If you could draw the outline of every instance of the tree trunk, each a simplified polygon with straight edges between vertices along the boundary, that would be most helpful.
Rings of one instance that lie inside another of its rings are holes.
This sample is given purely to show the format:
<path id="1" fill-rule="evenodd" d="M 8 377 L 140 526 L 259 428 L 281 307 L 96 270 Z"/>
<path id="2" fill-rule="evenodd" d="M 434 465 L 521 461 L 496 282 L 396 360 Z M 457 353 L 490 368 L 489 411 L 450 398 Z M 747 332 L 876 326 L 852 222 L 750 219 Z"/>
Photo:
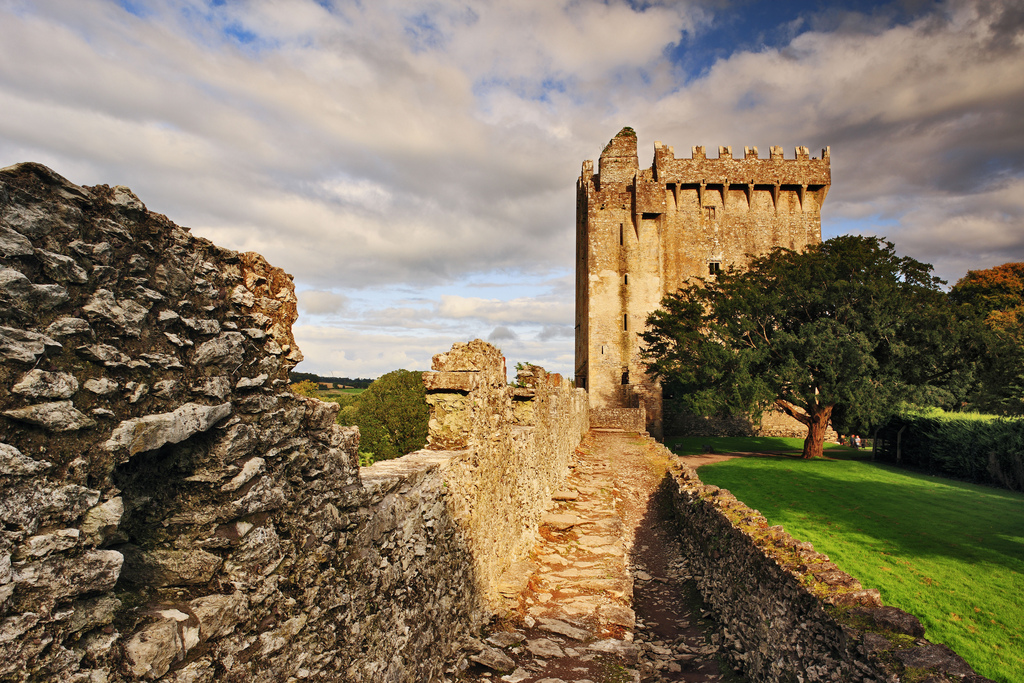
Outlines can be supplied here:
<path id="1" fill-rule="evenodd" d="M 806 459 L 823 457 L 823 445 L 825 434 L 829 424 L 832 406 L 824 406 L 817 412 L 809 416 L 807 424 L 808 428 L 808 434 L 805 439 L 802 457 Z"/>
<path id="2" fill-rule="evenodd" d="M 802 457 L 806 459 L 823 457 L 823 444 L 825 433 L 828 428 L 833 405 L 824 406 L 818 405 L 812 406 L 817 410 L 812 413 L 799 410 L 793 405 L 780 399 L 776 401 L 776 406 L 784 412 L 808 427 L 808 434 L 804 442 Z"/>

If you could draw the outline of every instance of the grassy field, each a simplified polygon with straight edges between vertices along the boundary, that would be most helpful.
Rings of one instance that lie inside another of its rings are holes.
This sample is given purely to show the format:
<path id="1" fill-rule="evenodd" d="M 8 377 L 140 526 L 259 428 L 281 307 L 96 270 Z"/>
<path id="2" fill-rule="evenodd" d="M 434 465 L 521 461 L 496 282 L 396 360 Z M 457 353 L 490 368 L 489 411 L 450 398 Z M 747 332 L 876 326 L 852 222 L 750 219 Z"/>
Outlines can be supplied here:
<path id="1" fill-rule="evenodd" d="M 1004 683 L 1024 681 L 1024 494 L 916 474 L 870 462 L 870 453 L 834 446 L 826 459 L 808 461 L 788 456 L 743 458 L 699 468 L 702 481 L 731 490 L 736 496 L 799 539 L 808 541 L 868 587 L 879 587 L 885 603 L 916 614 L 926 627 L 928 639 L 950 645 L 982 675 Z M 799 439 L 767 439 L 768 445 L 742 440 L 696 438 L 683 443 L 677 452 L 701 452 L 702 443 L 713 443 L 716 451 L 799 450 Z"/>
<path id="2" fill-rule="evenodd" d="M 325 390 L 318 392 L 320 398 L 325 399 L 338 396 L 344 396 L 359 395 L 366 390 L 363 388 L 351 388 L 349 389 L 335 389 Z"/>

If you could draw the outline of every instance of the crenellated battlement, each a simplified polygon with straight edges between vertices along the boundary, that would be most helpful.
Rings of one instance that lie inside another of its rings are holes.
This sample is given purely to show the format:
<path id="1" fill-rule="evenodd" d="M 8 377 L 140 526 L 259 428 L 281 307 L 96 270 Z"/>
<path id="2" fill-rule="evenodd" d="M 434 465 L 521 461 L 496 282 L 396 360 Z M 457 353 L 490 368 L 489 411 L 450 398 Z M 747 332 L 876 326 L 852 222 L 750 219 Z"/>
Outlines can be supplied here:
<path id="1" fill-rule="evenodd" d="M 675 157 L 673 148 L 655 141 L 653 172 L 659 182 L 686 185 L 701 185 L 718 184 L 795 185 L 813 188 L 831 185 L 830 162 L 830 148 L 826 147 L 822 150 L 820 158 L 810 156 L 809 147 L 797 146 L 793 158 L 786 159 L 781 146 L 771 146 L 768 158 L 760 158 L 757 147 L 744 147 L 743 159 L 734 158 L 732 146 L 720 146 L 718 158 L 708 159 L 705 146 L 693 146 L 690 159 Z"/>
<path id="2" fill-rule="evenodd" d="M 653 180 L 662 184 L 678 186 L 736 185 L 781 187 L 792 186 L 814 190 L 826 188 L 831 184 L 830 161 L 830 147 L 822 148 L 820 157 L 811 157 L 809 147 L 795 146 L 793 158 L 786 158 L 782 146 L 770 146 L 768 158 L 761 158 L 757 146 L 744 146 L 743 158 L 734 158 L 732 146 L 720 146 L 717 158 L 708 158 L 706 146 L 692 146 L 690 158 L 677 158 L 673 148 L 657 140 L 654 144 L 654 159 L 650 170 Z M 636 150 L 636 136 L 620 133 L 610 142 L 601 155 L 596 176 L 593 161 L 589 160 L 583 163 L 580 180 L 584 185 L 594 181 L 599 188 L 622 185 L 634 185 L 636 178 L 641 175 Z"/>
<path id="3" fill-rule="evenodd" d="M 659 141 L 655 141 L 654 144 L 656 160 L 660 154 L 666 154 L 671 158 L 677 160 L 674 156 L 674 147 L 665 145 Z M 691 151 L 691 160 L 707 160 L 706 146 L 692 146 Z M 785 160 L 782 146 L 771 146 L 769 157 L 764 160 L 777 161 Z M 805 146 L 796 146 L 795 155 L 790 161 L 809 160 L 809 148 Z M 760 159 L 757 146 L 744 146 L 744 160 L 756 160 Z M 733 159 L 732 146 L 719 146 L 719 159 Z M 821 153 L 821 160 L 830 160 L 830 147 L 824 147 Z M 818 156 L 813 159 L 818 161 Z"/>

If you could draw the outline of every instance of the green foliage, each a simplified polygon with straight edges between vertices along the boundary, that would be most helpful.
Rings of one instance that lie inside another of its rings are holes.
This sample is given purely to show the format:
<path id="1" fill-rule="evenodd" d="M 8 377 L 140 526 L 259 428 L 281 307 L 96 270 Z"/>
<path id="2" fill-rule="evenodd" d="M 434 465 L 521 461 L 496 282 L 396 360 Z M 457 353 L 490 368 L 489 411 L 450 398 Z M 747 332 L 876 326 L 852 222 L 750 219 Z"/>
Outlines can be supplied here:
<path id="1" fill-rule="evenodd" d="M 323 393 L 319 395 L 320 400 L 336 403 L 341 407 L 335 421 L 340 425 L 349 426 L 354 426 L 357 424 L 355 419 L 357 410 L 356 405 L 359 396 L 364 390 L 358 390 L 354 392 L 340 392 L 327 394 Z"/>
<path id="2" fill-rule="evenodd" d="M 771 524 L 781 524 L 797 539 L 809 542 L 866 586 L 880 589 L 885 603 L 917 615 L 925 626 L 928 639 L 950 645 L 980 673 L 1002 683 L 1017 681 L 1024 666 L 1024 641 L 1019 628 L 1024 619 L 1024 494 L 931 477 L 859 459 L 833 460 L 807 460 L 780 456 L 738 459 L 699 468 L 703 482 L 729 489 L 748 505 L 764 514 Z"/>
<path id="3" fill-rule="evenodd" d="M 747 271 L 729 270 L 708 281 L 697 281 L 662 299 L 662 308 L 649 316 L 643 353 L 649 372 L 667 384 L 689 411 L 702 415 L 752 413 L 755 417 L 772 404 L 809 426 L 803 456 L 820 456 L 825 428 L 835 409 L 844 429 L 863 426 L 884 417 L 899 400 L 912 399 L 919 403 L 949 405 L 954 401 L 960 363 L 958 347 L 966 332 L 928 265 L 896 254 L 892 244 L 874 237 L 842 236 L 809 247 L 802 254 L 783 248 L 753 259 Z"/>
<path id="4" fill-rule="evenodd" d="M 945 476 L 994 485 L 1019 491 L 1024 490 L 1024 419 L 967 413 L 946 413 L 937 410 L 919 411 L 906 410 L 891 418 L 878 432 L 876 439 L 878 446 L 876 457 L 880 460 L 917 467 Z"/>
<path id="5" fill-rule="evenodd" d="M 336 421 L 338 424 L 348 426 L 356 426 L 358 423 L 358 407 L 355 403 L 348 405 L 343 405 L 337 416 Z"/>
<path id="6" fill-rule="evenodd" d="M 1007 311 L 1014 312 L 1021 311 L 1024 306 L 1024 263 L 1008 263 L 986 270 L 970 271 L 951 288 L 950 296 L 958 302 L 969 304 L 988 318 L 991 314 Z M 996 319 L 1004 317 L 996 315 Z"/>
<path id="7" fill-rule="evenodd" d="M 427 440 L 429 414 L 421 372 L 398 370 L 386 374 L 373 382 L 367 390 L 355 397 L 350 405 L 343 407 L 338 419 L 349 421 L 360 428 L 360 453 L 372 454 L 373 460 L 383 460 L 398 457 L 422 448 Z"/>
<path id="8" fill-rule="evenodd" d="M 965 316 L 972 316 L 977 325 L 975 336 L 976 355 L 974 362 L 977 384 L 974 391 L 968 396 L 967 405 L 972 408 L 1005 415 L 1024 415 L 1024 263 L 1009 263 L 989 269 L 969 272 L 954 285 L 950 292 L 950 300 L 960 304 Z"/>
<path id="9" fill-rule="evenodd" d="M 297 395 L 313 398 L 317 398 L 319 393 L 319 386 L 316 382 L 308 380 L 303 380 L 289 386 L 291 392 Z"/>

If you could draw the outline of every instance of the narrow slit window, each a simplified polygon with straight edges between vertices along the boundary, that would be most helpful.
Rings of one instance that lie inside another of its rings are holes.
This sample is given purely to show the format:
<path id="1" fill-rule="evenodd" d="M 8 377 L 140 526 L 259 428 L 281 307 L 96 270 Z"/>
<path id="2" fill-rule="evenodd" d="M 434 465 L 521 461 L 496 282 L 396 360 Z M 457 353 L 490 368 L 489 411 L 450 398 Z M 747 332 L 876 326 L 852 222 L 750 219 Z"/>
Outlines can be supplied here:
<path id="1" fill-rule="evenodd" d="M 628 285 L 628 274 L 624 274 L 623 279 L 624 277 L 623 281 L 624 285 Z"/>
<path id="2" fill-rule="evenodd" d="M 623 330 L 628 330 L 628 315 L 623 315 Z"/>
<path id="3" fill-rule="evenodd" d="M 620 227 L 619 238 L 620 246 L 624 245 L 624 228 L 622 223 L 620 223 Z"/>
<path id="4" fill-rule="evenodd" d="M 621 376 L 621 385 L 629 385 L 629 373 L 628 369 L 624 369 Z"/>

